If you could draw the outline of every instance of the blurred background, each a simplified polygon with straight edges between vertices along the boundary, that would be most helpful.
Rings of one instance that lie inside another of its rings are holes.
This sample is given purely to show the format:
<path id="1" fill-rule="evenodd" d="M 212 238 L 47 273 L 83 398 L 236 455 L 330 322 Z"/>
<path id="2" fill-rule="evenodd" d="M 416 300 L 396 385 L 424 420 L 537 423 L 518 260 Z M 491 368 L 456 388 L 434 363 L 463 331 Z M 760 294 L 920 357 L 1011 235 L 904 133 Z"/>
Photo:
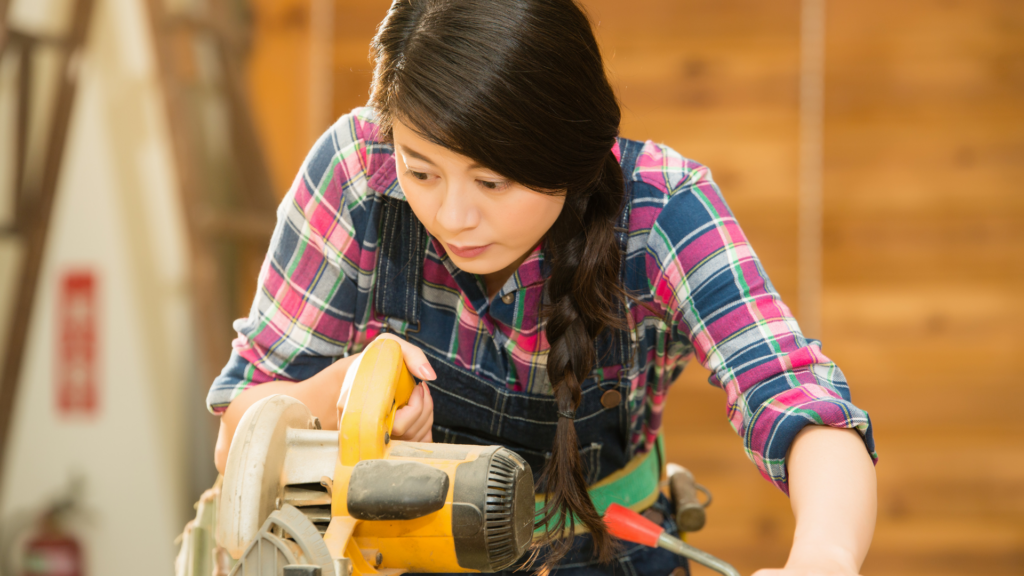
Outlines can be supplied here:
<path id="1" fill-rule="evenodd" d="M 88 575 L 171 574 L 176 535 L 194 514 L 192 504 L 215 479 L 211 454 L 218 421 L 203 408 L 207 386 L 228 357 L 232 318 L 246 315 L 279 203 L 312 143 L 338 116 L 366 102 L 371 70 L 367 45 L 389 4 L 388 0 L 0 0 L 0 571 L 18 576 L 34 546 L 63 546 Z M 709 166 L 775 285 L 804 328 L 845 371 L 856 403 L 872 414 L 880 458 L 878 524 L 865 575 L 1024 575 L 1024 376 L 1024 298 L 1024 4 L 1016 0 L 585 0 L 624 111 L 623 136 L 662 142 Z M 725 420 L 725 394 L 707 384 L 708 372 L 694 362 L 672 390 L 665 424 L 669 458 L 690 468 L 715 495 L 706 527 L 688 541 L 734 563 L 743 573 L 784 563 L 794 528 L 787 498 L 760 477 Z"/>

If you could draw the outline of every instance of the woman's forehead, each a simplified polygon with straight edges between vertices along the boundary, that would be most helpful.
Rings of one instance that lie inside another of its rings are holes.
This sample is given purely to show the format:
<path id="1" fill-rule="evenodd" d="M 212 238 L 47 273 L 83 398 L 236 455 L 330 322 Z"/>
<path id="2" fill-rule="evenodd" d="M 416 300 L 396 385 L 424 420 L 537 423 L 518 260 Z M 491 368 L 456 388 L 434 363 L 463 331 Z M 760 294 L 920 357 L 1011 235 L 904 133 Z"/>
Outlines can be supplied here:
<path id="1" fill-rule="evenodd" d="M 450 149 L 424 137 L 415 129 L 396 119 L 393 124 L 393 138 L 397 151 L 409 157 L 435 165 L 442 161 L 450 163 L 464 164 L 466 169 L 487 169 L 482 164 L 471 158 Z"/>

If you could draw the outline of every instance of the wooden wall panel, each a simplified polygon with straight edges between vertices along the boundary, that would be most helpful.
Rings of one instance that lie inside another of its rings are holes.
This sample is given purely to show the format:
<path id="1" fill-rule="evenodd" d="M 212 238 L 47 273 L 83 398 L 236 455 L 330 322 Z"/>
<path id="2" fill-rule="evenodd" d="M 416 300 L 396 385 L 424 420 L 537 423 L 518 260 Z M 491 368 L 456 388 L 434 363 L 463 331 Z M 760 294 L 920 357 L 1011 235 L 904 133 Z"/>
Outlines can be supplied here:
<path id="1" fill-rule="evenodd" d="M 276 187 L 282 197 L 287 192 L 303 160 L 316 139 L 329 125 L 313 125 L 308 113 L 311 97 L 311 77 L 310 56 L 312 45 L 310 22 L 312 10 L 311 0 L 249 0 L 253 16 L 252 46 L 247 74 L 254 108 Z M 369 59 L 369 43 L 390 2 L 383 0 L 336 0 L 335 14 L 332 91 L 334 113 L 336 117 L 366 103 L 373 69 Z"/>
<path id="2" fill-rule="evenodd" d="M 797 134 L 799 52 L 798 1 L 759 2 L 755 0 L 700 1 L 684 2 L 661 0 L 638 3 L 587 1 L 612 81 L 624 108 L 622 135 L 636 139 L 649 139 L 668 144 L 685 156 L 708 165 L 754 244 L 777 288 L 794 305 L 796 300 Z"/>
<path id="3" fill-rule="evenodd" d="M 879 525 L 865 572 L 885 574 L 1024 574 L 1024 423 L 1017 409 L 1024 400 L 1024 387 L 1015 362 L 1024 355 L 1020 328 L 1024 313 L 1018 285 L 1024 270 L 1024 199 L 1017 184 L 1024 175 L 1024 6 L 1017 2 L 912 1 L 897 3 L 830 1 L 827 58 L 825 224 L 825 337 L 860 400 L 874 415 L 882 459 L 878 467 L 880 494 Z"/>
<path id="4" fill-rule="evenodd" d="M 248 0 L 253 14 L 252 39 L 246 76 L 253 111 L 275 188 L 282 197 L 286 192 L 307 152 L 315 140 L 308 125 L 306 109 L 309 102 L 310 68 L 309 0 Z"/>

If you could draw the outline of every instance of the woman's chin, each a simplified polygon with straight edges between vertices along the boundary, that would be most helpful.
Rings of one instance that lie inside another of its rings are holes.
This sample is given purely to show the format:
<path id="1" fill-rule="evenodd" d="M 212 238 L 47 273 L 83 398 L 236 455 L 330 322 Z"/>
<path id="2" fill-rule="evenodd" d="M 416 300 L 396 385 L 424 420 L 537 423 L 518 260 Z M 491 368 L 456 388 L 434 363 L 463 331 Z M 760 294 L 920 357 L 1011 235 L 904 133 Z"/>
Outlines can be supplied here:
<path id="1" fill-rule="evenodd" d="M 480 275 L 487 275 L 501 270 L 505 267 L 494 263 L 491 259 L 477 258 L 461 258 L 449 253 L 449 257 L 456 266 L 461 270 L 465 272 Z"/>

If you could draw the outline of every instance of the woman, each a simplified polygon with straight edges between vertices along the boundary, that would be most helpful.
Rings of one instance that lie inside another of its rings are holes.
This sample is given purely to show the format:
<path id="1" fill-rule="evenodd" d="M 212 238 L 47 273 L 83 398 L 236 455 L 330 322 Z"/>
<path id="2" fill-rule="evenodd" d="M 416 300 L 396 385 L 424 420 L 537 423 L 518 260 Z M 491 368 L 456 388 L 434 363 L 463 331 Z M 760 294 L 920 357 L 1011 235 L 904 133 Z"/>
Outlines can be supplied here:
<path id="1" fill-rule="evenodd" d="M 711 382 L 727 390 L 730 419 L 762 473 L 791 496 L 798 526 L 788 564 L 779 574 L 856 574 L 870 543 L 875 513 L 873 450 L 868 415 L 851 404 L 843 375 L 813 341 L 807 341 L 776 294 L 706 169 L 661 145 L 618 139 L 620 112 L 587 17 L 572 0 L 395 0 L 373 43 L 376 66 L 369 106 L 344 116 L 317 143 L 283 203 L 250 318 L 238 322 L 232 358 L 209 392 L 210 409 L 223 415 L 217 455 L 221 471 L 235 426 L 246 408 L 268 394 L 285 393 L 305 402 L 326 427 L 336 426 L 339 387 L 354 356 L 377 336 L 400 340 L 408 367 L 425 382 L 394 421 L 396 438 L 505 445 L 529 460 L 548 499 L 538 526 L 544 566 L 567 572 L 665 574 L 688 569 L 668 552 L 637 547 L 616 550 L 599 516 L 612 500 L 634 505 L 676 530 L 656 486 L 661 457 L 659 435 L 665 393 L 693 353 L 712 373 Z"/>

